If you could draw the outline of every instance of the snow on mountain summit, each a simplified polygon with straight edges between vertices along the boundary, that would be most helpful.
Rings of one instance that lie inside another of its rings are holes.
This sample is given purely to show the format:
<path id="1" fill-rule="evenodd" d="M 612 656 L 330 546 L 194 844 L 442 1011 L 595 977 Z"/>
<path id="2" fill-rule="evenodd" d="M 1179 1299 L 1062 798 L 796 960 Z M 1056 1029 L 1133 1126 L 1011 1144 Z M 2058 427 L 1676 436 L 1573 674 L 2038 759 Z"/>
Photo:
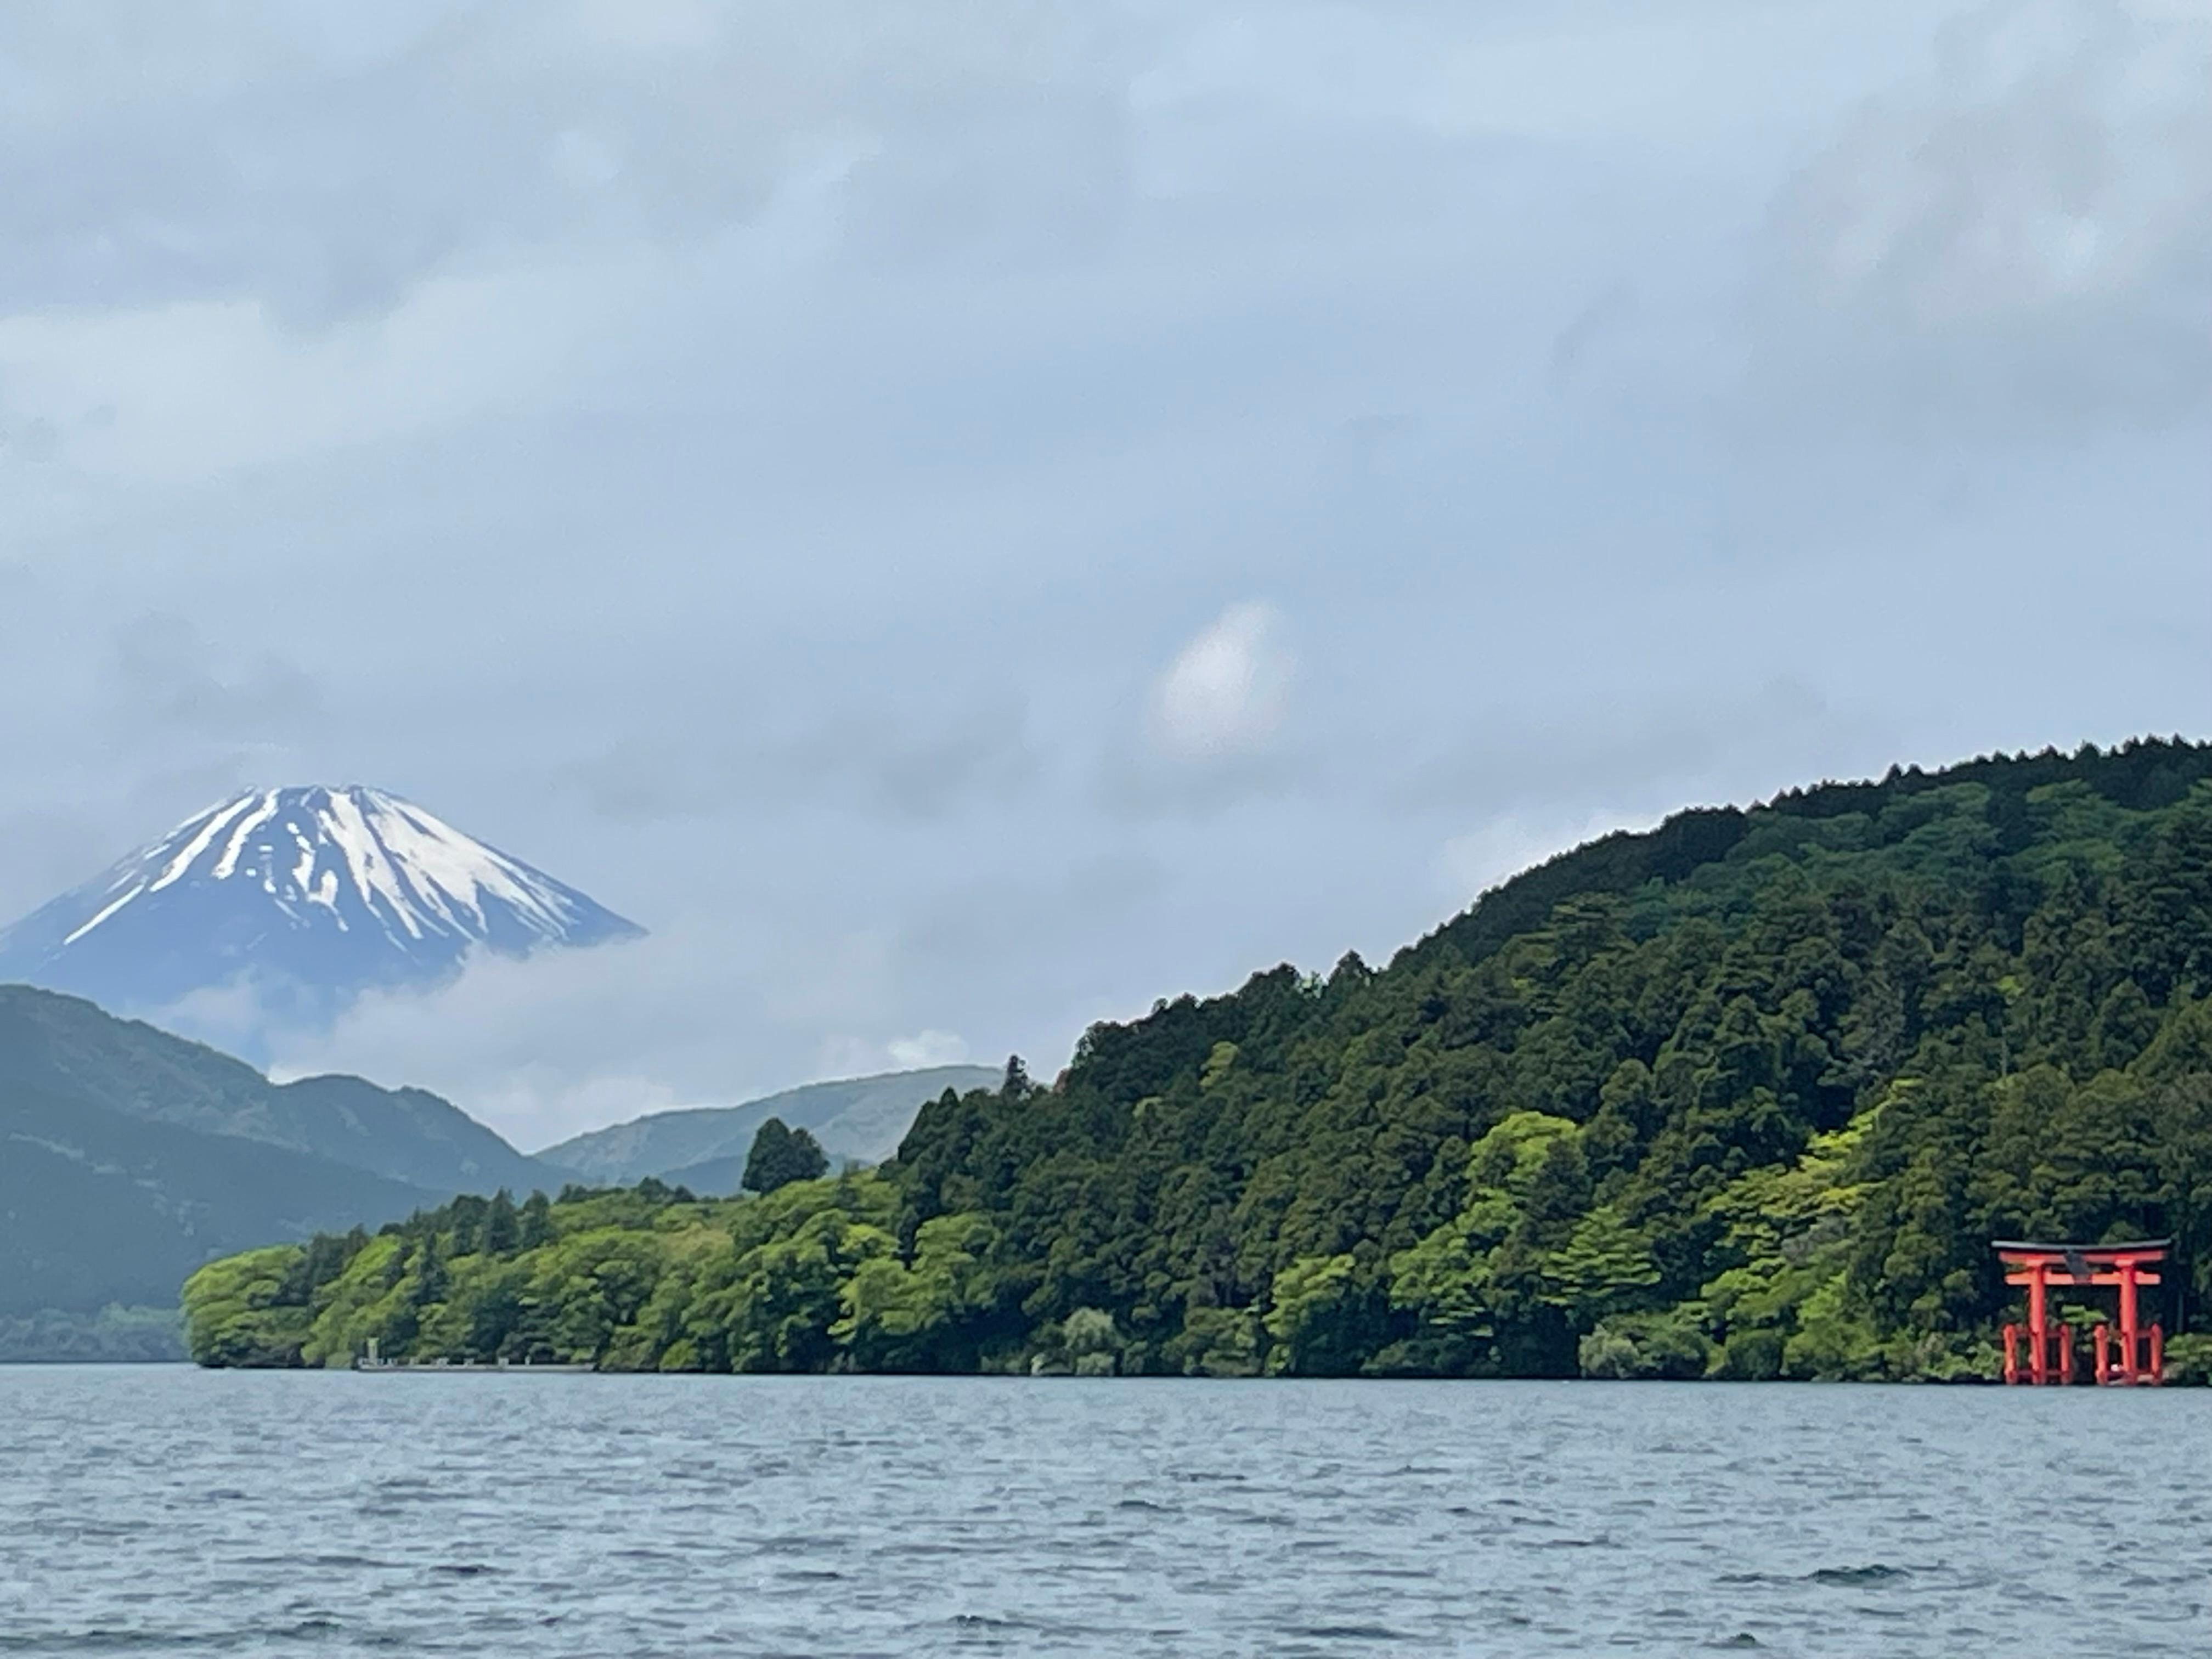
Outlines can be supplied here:
<path id="1" fill-rule="evenodd" d="M 125 906 L 183 881 L 254 885 L 289 919 L 309 925 L 317 908 L 342 933 L 361 925 L 382 931 L 388 943 L 404 949 L 441 935 L 490 940 L 503 917 L 544 941 L 561 941 L 596 907 L 580 894 L 467 836 L 420 807 L 380 791 L 356 786 L 246 792 L 196 817 L 111 872 L 105 890 L 116 895 L 63 939 L 72 945 L 118 915 Z"/>
<path id="2" fill-rule="evenodd" d="M 547 945 L 582 945 L 636 936 L 642 931 L 576 890 L 459 831 L 422 808 L 379 789 L 320 787 L 248 790 L 188 819 L 162 838 L 0 933 L 0 980 L 21 979 L 120 1007 L 155 1007 L 246 975 L 263 984 L 280 984 L 295 1001 L 327 1008 L 368 986 L 434 981 L 450 974 L 475 946 L 518 957 Z"/>

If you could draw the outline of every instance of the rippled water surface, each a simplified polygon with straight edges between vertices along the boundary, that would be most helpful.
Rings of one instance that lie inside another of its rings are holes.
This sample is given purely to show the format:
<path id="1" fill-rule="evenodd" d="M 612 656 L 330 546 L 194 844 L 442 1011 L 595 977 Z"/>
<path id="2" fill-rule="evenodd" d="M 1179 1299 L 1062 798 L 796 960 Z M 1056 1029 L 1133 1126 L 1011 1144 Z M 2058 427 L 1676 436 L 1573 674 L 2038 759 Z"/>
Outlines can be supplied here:
<path id="1" fill-rule="evenodd" d="M 1695 1653 L 1735 1650 L 1803 1656 L 2212 1655 L 2212 1394 L 1583 1384 L 1206 1383 L 982 1380 L 416 1376 L 0 1368 L 0 1653 L 149 1652 L 629 1655 L 1194 1654 L 1263 1655 Z"/>

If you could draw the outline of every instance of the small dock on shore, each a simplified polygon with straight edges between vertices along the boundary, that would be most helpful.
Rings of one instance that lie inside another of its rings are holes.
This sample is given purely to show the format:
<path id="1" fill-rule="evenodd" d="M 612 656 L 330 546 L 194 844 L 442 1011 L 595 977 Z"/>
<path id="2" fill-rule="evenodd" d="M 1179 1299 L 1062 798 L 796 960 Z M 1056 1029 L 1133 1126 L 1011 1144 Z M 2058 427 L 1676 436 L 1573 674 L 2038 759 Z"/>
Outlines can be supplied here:
<path id="1" fill-rule="evenodd" d="M 593 1362 L 555 1362 L 512 1361 L 503 1358 L 492 1361 L 459 1361 L 443 1358 L 423 1360 L 394 1360 L 380 1355 L 377 1340 L 370 1339 L 365 1352 L 353 1360 L 352 1370 L 362 1372 L 422 1374 L 481 1373 L 531 1376 L 590 1373 L 597 1370 Z"/>

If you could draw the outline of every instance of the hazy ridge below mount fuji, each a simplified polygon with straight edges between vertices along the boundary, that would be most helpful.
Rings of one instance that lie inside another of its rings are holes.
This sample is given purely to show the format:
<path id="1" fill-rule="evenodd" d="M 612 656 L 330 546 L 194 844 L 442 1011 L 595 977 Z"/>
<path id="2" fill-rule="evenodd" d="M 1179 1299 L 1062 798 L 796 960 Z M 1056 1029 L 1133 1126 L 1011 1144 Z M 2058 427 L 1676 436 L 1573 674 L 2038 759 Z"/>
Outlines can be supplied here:
<path id="1" fill-rule="evenodd" d="M 519 1152 L 492 1130 L 436 1094 L 414 1088 L 386 1089 L 354 1075 L 322 1075 L 276 1084 L 243 1060 L 149 1024 L 111 1015 L 87 1000 L 26 986 L 0 985 L 0 1101 L 30 1095 L 77 1101 L 123 1117 L 211 1137 L 266 1144 L 438 1194 L 559 1184 L 559 1175 Z"/>
<path id="2" fill-rule="evenodd" d="M 997 1085 L 1002 1074 L 994 1067 L 956 1065 L 811 1084 L 732 1106 L 687 1109 L 660 1112 L 575 1136 L 538 1152 L 537 1159 L 593 1182 L 626 1185 L 653 1176 L 708 1194 L 736 1192 L 751 1140 L 762 1123 L 772 1116 L 812 1133 L 834 1161 L 879 1162 L 893 1154 L 923 1104 L 950 1089 L 957 1093 Z"/>

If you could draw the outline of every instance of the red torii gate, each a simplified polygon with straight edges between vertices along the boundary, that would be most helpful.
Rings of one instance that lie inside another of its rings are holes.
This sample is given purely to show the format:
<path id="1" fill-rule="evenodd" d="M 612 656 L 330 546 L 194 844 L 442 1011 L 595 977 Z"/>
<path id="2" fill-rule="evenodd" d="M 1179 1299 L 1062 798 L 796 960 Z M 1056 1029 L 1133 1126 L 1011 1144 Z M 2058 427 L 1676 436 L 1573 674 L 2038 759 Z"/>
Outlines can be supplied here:
<path id="1" fill-rule="evenodd" d="M 2095 1381 L 2100 1385 L 2155 1384 L 2162 1381 L 2162 1328 L 2154 1321 L 2145 1332 L 2139 1324 L 2138 1288 L 2161 1283 L 2159 1273 L 2145 1270 L 2165 1261 L 2171 1239 L 2095 1246 L 2000 1241 L 1993 1245 L 2007 1269 L 2007 1283 L 2028 1288 L 2028 1325 L 2008 1323 L 2003 1328 L 2005 1382 L 2071 1382 L 2073 1332 L 2063 1322 L 2053 1327 L 2048 1321 L 2046 1291 L 2050 1286 L 2111 1286 L 2118 1288 L 2119 1328 L 2116 1336 L 2102 1321 L 2095 1326 Z M 2017 1350 L 2022 1335 L 2028 1346 L 2028 1364 L 2021 1366 Z"/>

